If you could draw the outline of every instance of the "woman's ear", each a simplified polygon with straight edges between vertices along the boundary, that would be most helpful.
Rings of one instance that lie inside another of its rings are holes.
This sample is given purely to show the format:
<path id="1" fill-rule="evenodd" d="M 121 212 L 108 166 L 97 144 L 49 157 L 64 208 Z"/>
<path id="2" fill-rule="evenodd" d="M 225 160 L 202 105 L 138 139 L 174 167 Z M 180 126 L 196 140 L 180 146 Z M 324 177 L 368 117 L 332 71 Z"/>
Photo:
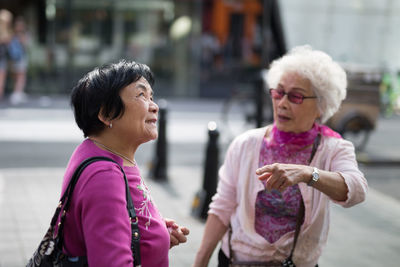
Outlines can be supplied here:
<path id="1" fill-rule="evenodd" d="M 320 108 L 318 104 L 317 109 L 317 120 L 321 121 L 322 113 L 321 109 Z"/>
<path id="2" fill-rule="evenodd" d="M 316 123 L 317 121 L 320 125 L 322 123 L 321 116 L 319 113 L 317 118 L 316 119 Z"/>
<path id="3" fill-rule="evenodd" d="M 110 119 L 105 117 L 103 114 L 103 108 L 100 108 L 100 110 L 98 114 L 98 119 L 104 124 L 108 127 L 111 128 L 110 125 L 112 125 L 112 123 Z"/>

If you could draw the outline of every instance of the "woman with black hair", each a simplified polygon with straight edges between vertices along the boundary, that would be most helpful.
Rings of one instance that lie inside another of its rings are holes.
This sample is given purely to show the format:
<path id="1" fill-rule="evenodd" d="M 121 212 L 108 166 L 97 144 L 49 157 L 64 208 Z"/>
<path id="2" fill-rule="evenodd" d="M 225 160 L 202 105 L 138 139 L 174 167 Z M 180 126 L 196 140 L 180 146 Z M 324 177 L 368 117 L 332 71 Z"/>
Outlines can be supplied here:
<path id="1" fill-rule="evenodd" d="M 142 178 L 135 160 L 135 152 L 141 144 L 156 139 L 158 134 L 157 127 L 158 106 L 153 102 L 153 90 L 154 78 L 148 66 L 134 62 L 119 61 L 121 62 L 94 69 L 84 76 L 72 90 L 71 103 L 77 124 L 86 138 L 76 149 L 72 155 L 66 170 L 62 187 L 62 193 L 66 190 L 73 172 L 82 161 L 93 156 L 101 156 L 111 158 L 121 166 L 126 174 L 131 195 L 139 223 L 141 261 L 143 266 L 168 266 L 168 252 L 170 247 L 186 241 L 186 236 L 189 232 L 188 228 L 178 226 L 174 221 L 162 218 L 154 203 L 149 191 Z M 117 164 L 107 161 L 98 161 L 89 165 L 82 173 L 75 187 L 70 207 L 64 224 L 64 252 L 72 258 L 78 256 L 86 256 L 89 266 L 133 266 L 133 258 L 131 248 L 131 227 L 126 205 L 125 185 L 122 173 Z"/>

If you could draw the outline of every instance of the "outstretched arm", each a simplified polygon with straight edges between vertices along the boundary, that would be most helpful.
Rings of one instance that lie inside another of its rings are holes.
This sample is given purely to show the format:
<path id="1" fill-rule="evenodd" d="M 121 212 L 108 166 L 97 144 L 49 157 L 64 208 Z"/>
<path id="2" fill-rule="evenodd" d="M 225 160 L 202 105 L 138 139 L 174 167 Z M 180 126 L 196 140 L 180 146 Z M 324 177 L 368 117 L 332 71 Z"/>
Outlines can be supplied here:
<path id="1" fill-rule="evenodd" d="M 287 164 L 282 164 L 277 163 L 270 165 L 266 165 L 256 170 L 256 174 L 259 175 L 259 179 L 265 181 L 266 188 L 269 190 L 276 189 L 283 192 L 288 187 L 297 184 L 301 182 L 308 183 L 312 177 L 313 167 L 305 165 Z M 319 170 L 319 178 L 317 182 L 312 185 L 313 187 L 327 195 L 332 199 L 338 201 L 345 201 L 347 198 L 348 189 L 343 177 L 339 173 L 321 170 Z"/>

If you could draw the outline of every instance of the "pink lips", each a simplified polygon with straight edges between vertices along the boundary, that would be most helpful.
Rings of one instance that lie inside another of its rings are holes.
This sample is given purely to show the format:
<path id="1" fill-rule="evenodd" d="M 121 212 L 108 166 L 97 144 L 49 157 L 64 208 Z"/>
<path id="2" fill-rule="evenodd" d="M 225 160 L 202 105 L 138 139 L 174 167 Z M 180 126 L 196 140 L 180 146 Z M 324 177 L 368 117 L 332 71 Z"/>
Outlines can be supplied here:
<path id="1" fill-rule="evenodd" d="M 281 121 L 286 121 L 290 120 L 290 118 L 286 116 L 282 115 L 278 115 L 278 119 Z"/>

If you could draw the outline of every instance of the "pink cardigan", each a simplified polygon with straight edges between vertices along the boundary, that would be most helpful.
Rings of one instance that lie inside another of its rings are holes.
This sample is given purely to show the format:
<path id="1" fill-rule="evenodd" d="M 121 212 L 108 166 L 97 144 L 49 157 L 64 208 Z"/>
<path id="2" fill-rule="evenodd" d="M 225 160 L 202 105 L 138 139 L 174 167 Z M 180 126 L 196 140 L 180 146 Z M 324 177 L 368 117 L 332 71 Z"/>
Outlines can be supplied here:
<path id="1" fill-rule="evenodd" d="M 116 266 L 133 266 L 133 259 L 131 249 L 131 229 L 126 204 L 125 185 L 122 172 L 117 165 L 111 162 L 100 161 L 91 164 L 84 170 L 77 183 L 73 195 L 70 210 L 67 214 L 64 231 L 65 235 L 65 252 L 72 256 L 81 256 L 85 254 L 88 258 L 89 266 L 103 267 Z M 126 174 L 132 198 L 139 221 L 141 257 L 143 266 L 159 266 L 164 267 L 168 266 L 169 234 L 164 221 L 154 204 L 146 185 L 142 182 L 138 167 L 123 167 Z M 94 156 L 104 156 L 112 158 L 122 166 L 123 162 L 120 157 L 98 148 L 91 140 L 86 140 L 77 147 L 70 160 L 63 180 L 62 192 L 64 192 L 75 169 L 84 159 Z"/>
<path id="2" fill-rule="evenodd" d="M 294 232 L 289 232 L 272 244 L 267 241 L 255 231 L 255 204 L 257 193 L 264 188 L 263 184 L 259 181 L 255 172 L 258 167 L 261 146 L 267 127 L 251 130 L 237 137 L 230 146 L 227 152 L 224 164 L 219 171 L 219 181 L 217 192 L 214 196 L 208 213 L 217 215 L 225 225 L 231 224 L 233 229 L 231 243 L 237 259 L 246 261 L 253 260 L 267 261 L 272 260 L 278 260 L 283 261 L 290 253 L 292 246 Z M 327 241 L 330 220 L 329 213 L 330 198 L 326 195 L 304 183 L 300 183 L 299 187 L 305 204 L 305 217 L 294 254 L 294 261 L 298 267 L 307 266 L 315 266 Z M 325 170 L 339 172 L 344 178 L 349 190 L 347 200 L 343 202 L 332 201 L 344 207 L 350 207 L 365 200 L 368 186 L 363 174 L 359 171 L 355 157 L 354 148 L 350 142 L 333 137 L 323 136 L 313 160 L 310 165 Z M 228 239 L 228 234 L 225 235 L 222 241 L 222 248 L 225 254 L 229 256 Z"/>

